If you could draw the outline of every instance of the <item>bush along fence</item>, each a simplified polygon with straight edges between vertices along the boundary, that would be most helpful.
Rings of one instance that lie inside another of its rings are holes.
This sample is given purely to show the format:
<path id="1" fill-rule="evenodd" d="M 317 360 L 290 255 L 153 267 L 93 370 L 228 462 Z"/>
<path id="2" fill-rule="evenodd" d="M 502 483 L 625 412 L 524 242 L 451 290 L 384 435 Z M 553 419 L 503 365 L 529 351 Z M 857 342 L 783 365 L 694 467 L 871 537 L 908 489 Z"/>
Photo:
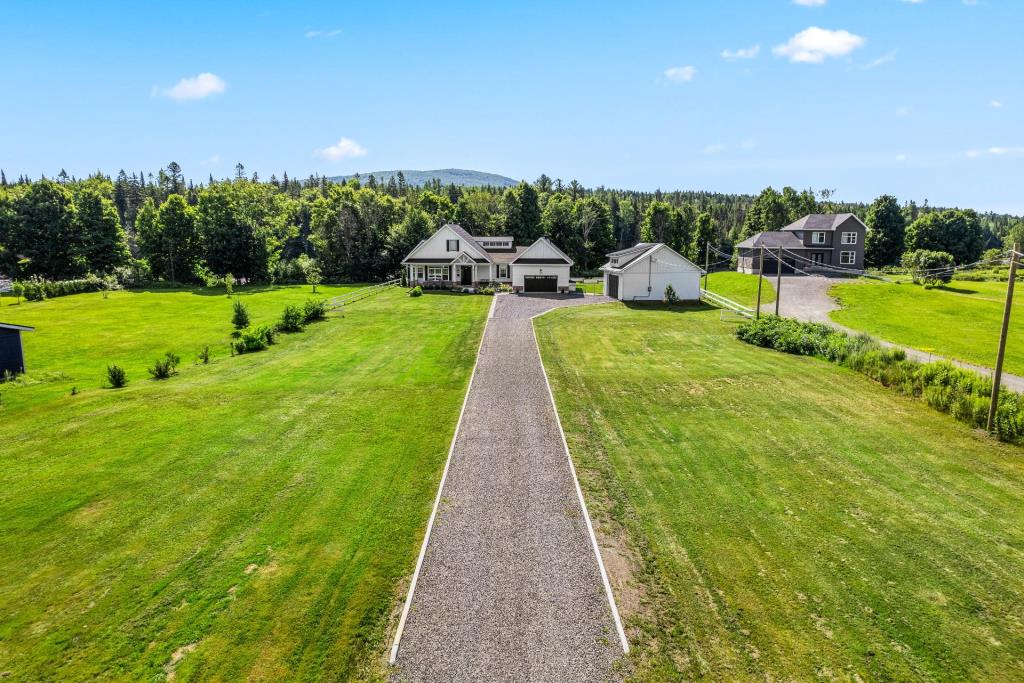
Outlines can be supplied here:
<path id="1" fill-rule="evenodd" d="M 737 337 L 744 342 L 792 354 L 819 357 L 861 373 L 901 394 L 921 399 L 932 407 L 976 428 L 985 429 L 992 390 L 992 380 L 977 373 L 960 368 L 948 362 L 923 363 L 908 359 L 901 349 L 883 347 L 875 340 L 866 335 L 853 336 L 824 324 L 800 322 L 775 316 L 764 316 L 757 320 L 746 321 L 736 330 Z M 1020 444 L 1024 441 L 1024 396 L 1001 389 L 994 424 L 994 432 L 999 440 Z"/>

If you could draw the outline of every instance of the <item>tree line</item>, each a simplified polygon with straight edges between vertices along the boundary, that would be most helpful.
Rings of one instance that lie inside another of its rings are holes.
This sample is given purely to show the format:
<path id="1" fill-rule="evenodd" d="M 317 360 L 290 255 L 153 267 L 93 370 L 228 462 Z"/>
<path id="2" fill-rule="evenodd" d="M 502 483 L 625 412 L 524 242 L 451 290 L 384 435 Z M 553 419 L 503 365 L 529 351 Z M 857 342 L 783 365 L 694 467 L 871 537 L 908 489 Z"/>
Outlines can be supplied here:
<path id="1" fill-rule="evenodd" d="M 374 176 L 354 177 L 342 182 L 314 174 L 302 181 L 285 175 L 262 180 L 239 163 L 232 178 L 196 184 L 186 180 L 180 166 L 173 162 L 155 174 L 121 172 L 114 178 L 98 173 L 81 180 L 62 172 L 54 179 L 21 177 L 11 184 L 0 170 L 0 273 L 20 280 L 35 277 L 52 280 L 114 274 L 125 283 L 155 280 L 196 284 L 227 275 L 248 282 L 298 281 L 311 258 L 326 278 L 362 282 L 395 274 L 404 255 L 446 222 L 457 222 L 473 235 L 511 235 L 518 244 L 528 244 L 543 235 L 552 239 L 576 261 L 578 272 L 594 272 L 610 251 L 644 241 L 664 242 L 699 263 L 703 260 L 706 244 L 730 253 L 735 243 L 760 231 L 778 229 L 808 213 L 852 212 L 868 223 L 867 256 L 869 266 L 895 265 L 905 251 L 916 249 L 947 251 L 960 263 L 975 260 L 985 248 L 999 244 L 1019 220 L 1013 216 L 954 209 L 937 209 L 884 196 L 869 205 L 836 202 L 834 192 L 767 188 L 757 196 L 703 192 L 644 192 L 584 187 L 574 180 L 567 184 L 544 175 L 510 188 L 443 186 L 437 181 L 422 187 L 408 186 L 400 176 L 381 183 Z"/>

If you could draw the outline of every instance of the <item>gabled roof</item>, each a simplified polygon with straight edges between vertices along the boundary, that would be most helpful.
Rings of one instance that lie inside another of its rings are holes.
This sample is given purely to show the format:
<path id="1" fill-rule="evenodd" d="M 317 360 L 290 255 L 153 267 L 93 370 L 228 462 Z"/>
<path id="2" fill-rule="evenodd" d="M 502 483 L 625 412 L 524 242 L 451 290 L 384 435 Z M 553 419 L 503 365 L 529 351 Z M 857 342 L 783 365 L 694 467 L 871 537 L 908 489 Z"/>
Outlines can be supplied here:
<path id="1" fill-rule="evenodd" d="M 473 258 L 479 263 L 487 263 L 493 261 L 486 250 L 478 244 L 472 236 L 457 224 L 449 223 L 438 229 L 430 238 L 423 240 L 403 259 L 402 263 L 432 262 L 433 264 L 440 261 L 437 259 L 431 259 L 427 260 L 414 258 L 415 254 L 440 231 L 447 228 L 454 232 L 464 244 L 469 246 L 477 255 L 480 258 Z"/>
<path id="2" fill-rule="evenodd" d="M 841 225 L 851 218 L 861 222 L 853 213 L 840 213 L 838 214 L 810 214 L 781 229 L 783 231 L 801 230 L 824 231 L 834 231 Z"/>
<path id="3" fill-rule="evenodd" d="M 803 249 L 804 245 L 803 240 L 797 236 L 791 231 L 767 231 L 755 235 L 737 244 L 736 248 L 753 249 L 764 247 L 768 249 L 775 249 L 779 248 L 790 249 Z"/>
<path id="4" fill-rule="evenodd" d="M 632 248 L 608 253 L 609 261 L 598 270 L 620 272 L 628 269 L 643 261 L 647 257 L 652 257 L 657 251 L 667 250 L 686 263 L 693 267 L 696 272 L 704 273 L 703 269 L 664 243 L 639 243 Z M 617 258 L 619 262 L 613 266 L 611 262 L 611 258 Z"/>
<path id="5" fill-rule="evenodd" d="M 0 323 L 0 328 L 21 331 L 34 331 L 33 327 L 4 323 Z"/>
<path id="6" fill-rule="evenodd" d="M 508 264 L 512 262 L 520 255 L 527 251 L 529 247 L 520 246 L 506 251 L 495 251 L 489 252 L 493 262 L 499 264 Z"/>
<path id="7" fill-rule="evenodd" d="M 539 244 L 544 243 L 563 259 L 565 264 L 569 265 L 573 265 L 573 260 L 547 238 L 542 236 L 522 252 L 517 254 L 510 262 L 533 263 L 547 263 L 556 264 L 561 262 L 549 258 L 539 259 L 523 259 L 523 256 Z"/>

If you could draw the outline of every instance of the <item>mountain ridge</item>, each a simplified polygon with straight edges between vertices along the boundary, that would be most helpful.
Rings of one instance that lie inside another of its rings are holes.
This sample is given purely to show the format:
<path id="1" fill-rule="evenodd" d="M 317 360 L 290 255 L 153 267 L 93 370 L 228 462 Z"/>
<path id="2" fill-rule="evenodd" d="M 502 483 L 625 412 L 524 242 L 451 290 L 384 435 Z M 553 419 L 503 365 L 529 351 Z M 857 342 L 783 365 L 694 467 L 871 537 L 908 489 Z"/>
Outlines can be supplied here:
<path id="1" fill-rule="evenodd" d="M 472 187 L 486 186 L 503 187 L 509 187 L 517 185 L 519 181 L 503 175 L 467 169 L 446 168 L 448 169 L 423 170 L 403 169 L 387 170 L 330 177 L 329 180 L 340 182 L 346 181 L 358 175 L 361 180 L 367 179 L 370 175 L 374 175 L 378 184 L 386 184 L 392 177 L 396 177 L 400 171 L 403 175 L 408 186 L 422 186 L 435 179 L 439 180 L 444 185 L 451 184 Z"/>

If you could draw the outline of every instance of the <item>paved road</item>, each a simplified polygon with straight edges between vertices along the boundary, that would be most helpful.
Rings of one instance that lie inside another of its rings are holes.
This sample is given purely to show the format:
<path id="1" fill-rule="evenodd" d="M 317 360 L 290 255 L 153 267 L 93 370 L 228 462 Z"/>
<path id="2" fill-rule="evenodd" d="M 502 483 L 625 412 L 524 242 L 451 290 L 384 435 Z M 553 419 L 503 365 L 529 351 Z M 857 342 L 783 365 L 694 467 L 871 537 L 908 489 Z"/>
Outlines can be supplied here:
<path id="1" fill-rule="evenodd" d="M 829 289 L 839 281 L 835 279 L 822 276 L 783 276 L 781 285 L 782 295 L 779 300 L 781 315 L 805 321 L 825 323 L 854 334 L 859 332 L 832 321 L 828 313 L 839 308 L 837 302 L 827 294 Z M 910 358 L 924 362 L 943 360 L 943 357 L 882 340 L 878 340 L 885 346 L 902 348 Z M 1007 389 L 1024 394 L 1024 378 L 1004 372 L 1002 382 Z M 956 360 L 951 360 L 955 365 L 990 377 L 994 373 L 991 368 Z M 773 313 L 775 303 L 762 305 L 761 309 L 763 313 Z"/>
<path id="2" fill-rule="evenodd" d="M 499 295 L 486 331 L 442 495 L 442 501 L 429 542 L 398 652 L 395 681 L 438 682 L 475 681 L 602 681 L 619 679 L 612 666 L 622 651 L 549 396 L 530 318 L 554 307 L 607 302 L 607 297 L 556 297 Z"/>

